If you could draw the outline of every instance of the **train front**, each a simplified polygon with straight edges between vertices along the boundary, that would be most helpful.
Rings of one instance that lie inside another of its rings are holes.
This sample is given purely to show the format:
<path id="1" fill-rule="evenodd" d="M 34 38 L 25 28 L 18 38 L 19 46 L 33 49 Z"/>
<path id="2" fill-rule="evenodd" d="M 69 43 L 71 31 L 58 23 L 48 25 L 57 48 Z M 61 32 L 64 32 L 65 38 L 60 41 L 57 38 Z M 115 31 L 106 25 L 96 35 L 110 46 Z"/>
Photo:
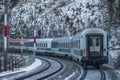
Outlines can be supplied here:
<path id="1" fill-rule="evenodd" d="M 96 65 L 101 65 L 108 62 L 108 55 L 107 51 L 108 47 L 108 41 L 107 34 L 104 30 L 96 28 L 91 28 L 93 29 L 88 29 L 84 31 L 83 31 L 82 35 L 84 35 L 83 41 L 85 44 L 84 49 L 83 50 L 85 55 L 84 55 L 82 60 L 84 64 L 87 64 L 85 65 L 90 64 L 94 64 L 92 65 L 96 64 L 94 65 L 98 64 Z"/>

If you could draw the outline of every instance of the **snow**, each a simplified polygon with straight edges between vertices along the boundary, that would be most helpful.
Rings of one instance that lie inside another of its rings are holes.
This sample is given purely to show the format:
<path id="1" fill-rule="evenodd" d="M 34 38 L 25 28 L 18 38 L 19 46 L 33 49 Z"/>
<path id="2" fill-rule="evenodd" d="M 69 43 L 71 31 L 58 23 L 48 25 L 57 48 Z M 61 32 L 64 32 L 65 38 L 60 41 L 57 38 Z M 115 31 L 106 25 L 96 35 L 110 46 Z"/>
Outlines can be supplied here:
<path id="1" fill-rule="evenodd" d="M 41 60 L 36 58 L 35 61 L 36 62 L 34 62 L 30 65 L 19 69 L 13 70 L 15 71 L 10 71 L 2 72 L 0 73 L 0 77 L 10 75 L 11 74 L 24 72 L 33 70 L 42 65 L 42 61 Z"/>
<path id="2" fill-rule="evenodd" d="M 110 50 L 108 54 L 109 64 L 108 62 L 109 65 L 115 67 L 113 68 L 117 68 L 120 67 L 120 63 L 119 65 L 120 59 L 120 50 Z"/>
<path id="3" fill-rule="evenodd" d="M 35 59 L 35 62 L 31 64 L 31 65 L 24 68 L 21 68 L 21 71 L 29 71 L 35 69 L 39 66 L 43 64 L 42 63 L 41 60 L 37 59 Z"/>
<path id="4" fill-rule="evenodd" d="M 120 69 L 116 69 L 118 70 L 115 70 L 115 72 L 118 78 L 120 79 Z"/>
<path id="5" fill-rule="evenodd" d="M 66 78 L 64 79 L 67 80 L 68 80 L 75 75 L 76 72 L 73 73 L 69 76 Z"/>
<path id="6" fill-rule="evenodd" d="M 87 70 L 87 72 L 86 76 L 84 80 L 99 80 L 101 76 L 100 71 L 96 69 L 89 69 L 91 70 Z"/>

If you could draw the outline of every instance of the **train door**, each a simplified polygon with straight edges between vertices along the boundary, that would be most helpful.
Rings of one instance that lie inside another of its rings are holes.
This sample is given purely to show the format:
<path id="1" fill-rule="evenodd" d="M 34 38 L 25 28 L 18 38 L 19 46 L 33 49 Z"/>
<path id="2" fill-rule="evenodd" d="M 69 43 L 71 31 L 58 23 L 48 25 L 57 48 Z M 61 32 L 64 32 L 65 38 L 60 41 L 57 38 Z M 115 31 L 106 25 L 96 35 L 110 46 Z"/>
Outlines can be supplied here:
<path id="1" fill-rule="evenodd" d="M 91 34 L 87 35 L 87 46 L 88 56 L 91 57 L 96 57 L 104 55 L 103 54 L 103 36 L 100 34 Z"/>

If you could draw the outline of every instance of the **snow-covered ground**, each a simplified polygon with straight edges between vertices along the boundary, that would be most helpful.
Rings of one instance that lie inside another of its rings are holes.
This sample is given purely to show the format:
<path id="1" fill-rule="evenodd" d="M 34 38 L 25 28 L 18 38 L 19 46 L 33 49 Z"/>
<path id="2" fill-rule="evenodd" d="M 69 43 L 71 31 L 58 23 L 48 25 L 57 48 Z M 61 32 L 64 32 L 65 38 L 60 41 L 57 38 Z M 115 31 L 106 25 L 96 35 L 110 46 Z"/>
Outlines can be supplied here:
<path id="1" fill-rule="evenodd" d="M 19 69 L 13 70 L 15 71 L 10 71 L 2 72 L 0 73 L 0 77 L 5 76 L 16 73 L 24 72 L 33 70 L 42 65 L 42 61 L 41 60 L 36 58 L 35 61 L 36 62 L 34 62 L 30 65 Z"/>
<path id="2" fill-rule="evenodd" d="M 109 64 L 113 69 L 118 78 L 118 80 L 120 79 L 120 50 L 112 50 L 110 51 L 109 52 L 109 57 L 108 55 L 109 59 Z"/>
<path id="3" fill-rule="evenodd" d="M 120 50 L 110 50 L 108 55 L 109 61 L 109 63 L 108 64 L 114 67 L 115 68 L 116 68 L 120 67 Z"/>

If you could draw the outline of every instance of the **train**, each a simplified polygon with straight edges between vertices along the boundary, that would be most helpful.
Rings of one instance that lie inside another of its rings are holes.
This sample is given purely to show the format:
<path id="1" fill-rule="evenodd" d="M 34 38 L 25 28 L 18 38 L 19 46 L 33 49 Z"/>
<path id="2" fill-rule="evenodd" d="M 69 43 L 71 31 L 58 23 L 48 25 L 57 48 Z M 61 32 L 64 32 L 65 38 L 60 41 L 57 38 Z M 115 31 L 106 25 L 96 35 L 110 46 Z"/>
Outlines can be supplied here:
<path id="1" fill-rule="evenodd" d="M 39 52 L 45 52 L 42 54 L 53 54 L 63 56 L 70 57 L 75 60 L 78 61 L 79 61 L 84 65 L 94 64 L 101 65 L 108 62 L 108 37 L 107 33 L 103 30 L 99 28 L 90 28 L 88 29 L 87 29 L 83 31 L 79 34 L 74 36 L 67 37 L 53 38 L 37 39 L 36 42 L 36 51 Z M 34 51 L 33 44 L 34 40 L 32 39 L 30 40 L 28 40 L 27 44 L 31 45 L 28 49 L 29 52 L 33 52 Z"/>
<path id="2" fill-rule="evenodd" d="M 29 52 L 34 52 L 34 50 L 35 48 L 36 53 L 39 54 L 39 53 L 53 55 L 65 56 L 66 58 L 68 57 L 74 60 L 78 61 L 84 65 L 86 66 L 87 65 L 101 65 L 107 63 L 108 63 L 108 35 L 103 29 L 97 28 L 90 28 L 86 29 L 79 34 L 78 34 L 74 36 L 67 37 L 51 38 L 41 38 L 43 39 L 37 38 L 36 41 L 36 47 L 34 48 L 34 39 L 28 39 L 24 40 L 24 50 L 28 51 Z M 10 42 L 10 40 L 8 45 L 11 46 Z M 14 42 L 16 41 L 11 41 Z M 15 46 L 14 47 L 15 49 Z"/>

